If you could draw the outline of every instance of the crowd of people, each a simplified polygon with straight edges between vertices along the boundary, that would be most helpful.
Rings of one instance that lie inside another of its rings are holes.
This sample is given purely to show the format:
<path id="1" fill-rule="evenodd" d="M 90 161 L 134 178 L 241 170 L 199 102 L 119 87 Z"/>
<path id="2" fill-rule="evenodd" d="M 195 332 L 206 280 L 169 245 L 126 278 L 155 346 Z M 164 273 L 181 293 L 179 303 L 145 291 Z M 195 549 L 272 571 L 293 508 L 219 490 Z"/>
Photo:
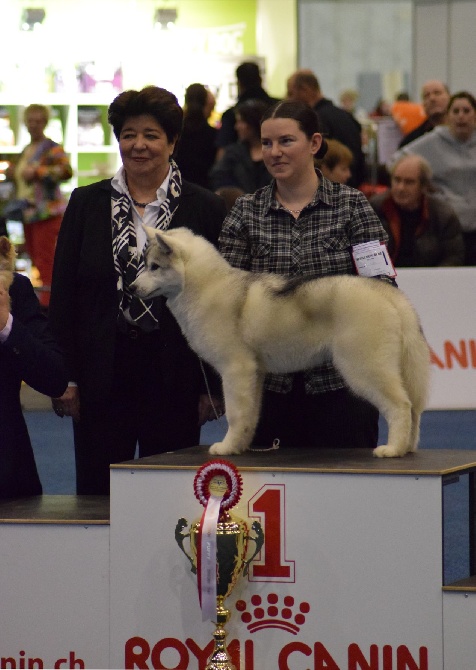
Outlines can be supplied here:
<path id="1" fill-rule="evenodd" d="M 201 425 L 224 414 L 220 378 L 192 352 L 161 297 L 143 302 L 129 288 L 144 266 L 145 225 L 163 230 L 184 225 L 211 241 L 232 265 L 253 272 L 276 272 L 296 279 L 355 273 L 351 250 L 354 245 L 374 241 L 386 244 L 395 267 L 476 265 L 476 99 L 467 90 L 451 94 L 444 83 L 433 79 L 423 84 L 421 104 L 412 103 L 403 93 L 392 107 L 406 133 L 388 165 L 388 186 L 368 198 L 363 187 L 368 176 L 363 143 L 362 110 L 357 114 L 357 91 L 345 91 L 338 106 L 324 96 L 314 71 L 302 68 L 288 76 L 284 98 L 274 98 L 264 89 L 258 64 L 244 61 L 236 70 L 238 93 L 236 103 L 222 114 L 219 128 L 209 122 L 217 101 L 205 84 L 193 83 L 186 89 L 183 108 L 174 94 L 156 85 L 120 93 L 109 105 L 108 119 L 119 146 L 121 165 L 115 176 L 74 190 L 67 203 L 59 186 L 73 174 L 65 150 L 45 135 L 49 110 L 34 104 L 25 110 L 25 123 L 32 139 L 8 173 L 17 189 L 10 207 L 20 209 L 28 250 L 48 290 L 37 298 L 28 279 L 16 273 L 9 291 L 0 283 L 1 417 L 8 443 L 0 453 L 0 497 L 40 495 L 41 488 L 18 398 L 22 379 L 50 397 L 57 416 L 72 418 L 78 494 L 109 494 L 109 464 L 141 457 L 197 445 Z M 291 375 L 269 375 L 254 444 L 268 449 L 277 438 L 283 446 L 376 447 L 378 434 L 378 414 L 374 407 L 351 394 L 329 360 L 314 369 Z M 376 275 L 378 280 L 393 282 L 385 273 Z"/>

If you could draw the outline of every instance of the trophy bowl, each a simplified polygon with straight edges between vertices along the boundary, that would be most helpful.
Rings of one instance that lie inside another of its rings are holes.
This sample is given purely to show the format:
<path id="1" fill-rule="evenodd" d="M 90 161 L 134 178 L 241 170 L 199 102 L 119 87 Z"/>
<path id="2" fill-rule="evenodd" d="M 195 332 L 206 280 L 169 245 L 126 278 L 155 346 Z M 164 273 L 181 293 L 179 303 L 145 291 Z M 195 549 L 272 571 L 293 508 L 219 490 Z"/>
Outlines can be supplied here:
<path id="1" fill-rule="evenodd" d="M 232 591 L 246 563 L 245 559 L 248 545 L 248 528 L 245 521 L 225 511 L 220 517 L 216 529 L 217 573 L 216 579 L 217 587 L 217 597 L 226 598 Z M 191 525 L 190 540 L 190 546 L 194 564 L 197 565 L 197 555 L 201 521 L 197 521 Z"/>

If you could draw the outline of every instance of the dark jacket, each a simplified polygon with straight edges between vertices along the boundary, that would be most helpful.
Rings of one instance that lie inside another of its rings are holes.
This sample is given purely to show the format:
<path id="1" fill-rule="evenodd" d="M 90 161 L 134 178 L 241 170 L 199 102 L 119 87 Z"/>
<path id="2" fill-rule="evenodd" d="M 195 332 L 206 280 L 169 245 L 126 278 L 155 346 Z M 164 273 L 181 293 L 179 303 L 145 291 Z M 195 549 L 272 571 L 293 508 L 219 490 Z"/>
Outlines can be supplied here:
<path id="1" fill-rule="evenodd" d="M 69 379 L 76 382 L 91 401 L 104 399 L 111 390 L 113 373 L 114 353 L 119 307 L 112 247 L 111 202 L 111 179 L 73 190 L 64 218 L 57 242 L 49 313 L 54 332 L 65 353 Z M 209 191 L 184 180 L 179 206 L 172 219 L 171 228 L 185 226 L 217 245 L 219 232 L 226 213 L 224 200 Z M 163 333 L 167 355 L 163 361 L 164 377 L 169 383 L 171 389 L 186 383 L 195 389 L 202 381 L 197 357 L 189 348 L 174 318 L 165 305 L 161 314 L 160 327 Z M 183 376 L 179 380 L 178 369 Z"/>
<path id="2" fill-rule="evenodd" d="M 459 266 L 464 264 L 464 242 L 459 221 L 453 209 L 443 198 L 432 195 L 425 195 L 423 201 L 421 222 L 416 231 L 413 248 L 413 267 Z M 371 197 L 370 203 L 376 212 L 389 236 L 388 250 L 393 262 L 399 267 L 398 256 L 401 235 L 401 220 L 398 208 L 391 197 L 390 190 Z"/>
<path id="3" fill-rule="evenodd" d="M 313 107 L 318 115 L 323 136 L 329 139 L 335 139 L 339 141 L 350 149 L 353 155 L 353 161 L 351 165 L 351 171 L 352 175 L 348 183 L 349 186 L 358 187 L 365 179 L 365 158 L 362 149 L 361 124 L 350 113 L 334 105 L 331 100 L 323 98 Z"/>
<path id="4" fill-rule="evenodd" d="M 237 142 L 225 147 L 224 153 L 222 157 L 213 167 L 210 173 L 210 180 L 211 186 L 214 191 L 221 187 L 227 187 L 232 186 L 240 188 L 246 193 L 254 193 L 257 189 L 269 184 L 271 180 L 271 176 L 262 160 L 258 162 L 254 162 L 251 158 L 249 149 L 247 145 L 241 142 Z"/>
<path id="5" fill-rule="evenodd" d="M 40 495 L 42 491 L 29 436 L 20 401 L 20 391 L 22 380 L 39 392 L 49 396 L 58 397 L 64 393 L 67 383 L 66 371 L 60 349 L 52 337 L 46 318 L 43 314 L 30 281 L 22 275 L 16 274 L 10 289 L 11 303 L 11 312 L 13 317 L 12 330 L 6 341 L 0 345 L 0 498 Z"/>
<path id="6" fill-rule="evenodd" d="M 254 99 L 263 101 L 271 106 L 280 100 L 272 97 L 261 87 L 257 87 L 246 90 L 238 98 L 236 105 L 228 109 L 222 114 L 221 123 L 216 141 L 217 147 L 224 147 L 238 141 L 238 136 L 235 130 L 235 111 L 237 106 L 245 101 Z"/>
<path id="7" fill-rule="evenodd" d="M 216 143 L 217 129 L 210 126 L 204 118 L 202 124 L 192 127 L 185 124 L 175 153 L 175 159 L 178 165 L 183 179 L 199 185 L 205 188 L 210 188 L 208 175 L 210 170 L 214 163 L 217 151 Z"/>

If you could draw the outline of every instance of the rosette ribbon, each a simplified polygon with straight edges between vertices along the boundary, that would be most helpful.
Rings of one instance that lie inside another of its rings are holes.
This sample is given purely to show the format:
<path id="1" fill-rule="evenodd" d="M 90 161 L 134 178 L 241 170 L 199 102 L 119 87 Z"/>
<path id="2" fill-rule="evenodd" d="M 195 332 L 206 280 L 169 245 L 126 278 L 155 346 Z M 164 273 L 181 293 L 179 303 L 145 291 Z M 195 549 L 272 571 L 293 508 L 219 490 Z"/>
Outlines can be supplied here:
<path id="1" fill-rule="evenodd" d="M 202 466 L 198 471 L 194 481 L 194 489 L 195 495 L 204 508 L 199 528 L 197 548 L 197 583 L 203 622 L 209 620 L 213 621 L 216 617 L 217 579 L 217 526 L 221 512 L 231 508 L 240 499 L 242 487 L 241 476 L 233 465 L 225 461 L 216 460 Z M 215 485 L 210 487 L 214 479 Z"/>

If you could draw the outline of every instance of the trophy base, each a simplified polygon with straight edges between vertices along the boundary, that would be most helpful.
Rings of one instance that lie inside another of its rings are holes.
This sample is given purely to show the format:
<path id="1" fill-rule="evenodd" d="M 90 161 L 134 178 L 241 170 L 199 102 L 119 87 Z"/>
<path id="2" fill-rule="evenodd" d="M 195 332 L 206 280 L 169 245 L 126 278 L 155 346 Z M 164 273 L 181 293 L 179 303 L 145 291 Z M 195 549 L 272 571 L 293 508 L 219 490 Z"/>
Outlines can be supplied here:
<path id="1" fill-rule="evenodd" d="M 225 645 L 226 632 L 222 629 L 217 629 L 214 634 L 215 640 L 215 649 L 208 661 L 205 670 L 236 670 L 235 666 L 232 662 Z"/>
<path id="2" fill-rule="evenodd" d="M 229 658 L 217 658 L 208 663 L 205 670 L 236 670 L 236 667 L 232 663 Z"/>
<path id="3" fill-rule="evenodd" d="M 213 635 L 215 643 L 215 648 L 206 665 L 205 670 L 236 670 L 235 666 L 232 662 L 226 647 L 226 641 L 227 633 L 223 625 L 229 620 L 230 612 L 223 606 L 224 596 L 217 596 L 217 619 L 216 628 Z"/>

